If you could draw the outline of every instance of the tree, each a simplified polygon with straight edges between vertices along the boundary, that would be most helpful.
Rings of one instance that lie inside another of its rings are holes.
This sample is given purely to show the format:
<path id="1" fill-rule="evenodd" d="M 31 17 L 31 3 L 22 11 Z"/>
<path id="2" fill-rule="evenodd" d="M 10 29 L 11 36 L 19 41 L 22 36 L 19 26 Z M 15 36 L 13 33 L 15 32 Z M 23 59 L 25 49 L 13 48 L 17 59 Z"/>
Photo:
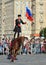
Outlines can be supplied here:
<path id="1" fill-rule="evenodd" d="M 43 28 L 40 32 L 40 36 L 45 37 L 46 39 L 46 28 Z"/>

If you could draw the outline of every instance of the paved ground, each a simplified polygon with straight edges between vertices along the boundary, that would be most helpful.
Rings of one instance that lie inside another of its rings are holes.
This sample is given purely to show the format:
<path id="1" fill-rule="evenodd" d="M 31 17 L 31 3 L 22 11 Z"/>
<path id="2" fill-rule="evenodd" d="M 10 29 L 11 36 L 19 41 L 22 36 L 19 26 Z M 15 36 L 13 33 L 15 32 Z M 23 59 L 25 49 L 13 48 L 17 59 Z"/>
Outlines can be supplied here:
<path id="1" fill-rule="evenodd" d="M 46 54 L 37 54 L 35 55 L 19 55 L 17 56 L 18 60 L 17 60 L 13 63 L 14 62 L 9 62 L 11 61 L 7 59 L 7 56 L 3 55 L 4 56 L 0 55 L 0 65 L 46 65 Z"/>

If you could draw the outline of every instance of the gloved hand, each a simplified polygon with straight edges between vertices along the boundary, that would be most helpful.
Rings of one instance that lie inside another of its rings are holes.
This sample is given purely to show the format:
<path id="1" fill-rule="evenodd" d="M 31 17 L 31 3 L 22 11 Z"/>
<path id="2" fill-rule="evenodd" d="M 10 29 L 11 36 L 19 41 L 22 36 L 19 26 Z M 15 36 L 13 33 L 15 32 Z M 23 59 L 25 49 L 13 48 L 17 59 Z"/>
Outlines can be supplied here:
<path id="1" fill-rule="evenodd" d="M 19 27 L 22 27 L 20 26 L 22 25 L 18 24 Z"/>
<path id="2" fill-rule="evenodd" d="M 23 23 L 26 24 L 26 22 Z"/>

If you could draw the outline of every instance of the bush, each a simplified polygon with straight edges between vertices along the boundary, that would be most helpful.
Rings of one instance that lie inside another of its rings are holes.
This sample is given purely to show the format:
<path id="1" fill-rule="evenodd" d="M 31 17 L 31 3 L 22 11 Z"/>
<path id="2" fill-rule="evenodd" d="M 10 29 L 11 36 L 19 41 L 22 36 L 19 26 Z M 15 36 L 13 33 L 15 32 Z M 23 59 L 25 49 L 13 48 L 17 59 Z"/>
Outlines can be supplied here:
<path id="1" fill-rule="evenodd" d="M 43 28 L 40 32 L 40 38 L 41 36 L 46 38 L 46 28 Z"/>

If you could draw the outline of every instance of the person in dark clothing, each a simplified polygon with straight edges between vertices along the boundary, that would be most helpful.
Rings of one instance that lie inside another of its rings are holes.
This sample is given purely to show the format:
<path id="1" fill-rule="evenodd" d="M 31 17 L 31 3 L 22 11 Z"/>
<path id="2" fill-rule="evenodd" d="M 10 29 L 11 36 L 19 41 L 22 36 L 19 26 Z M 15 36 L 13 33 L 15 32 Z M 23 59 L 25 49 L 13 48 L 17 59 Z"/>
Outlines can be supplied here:
<path id="1" fill-rule="evenodd" d="M 15 27 L 13 31 L 15 32 L 14 35 L 14 39 L 16 35 L 17 32 L 17 37 L 19 37 L 21 32 L 21 23 L 24 24 L 26 24 L 26 22 L 23 22 L 21 18 L 21 15 L 18 15 L 18 19 L 15 20 Z"/>

